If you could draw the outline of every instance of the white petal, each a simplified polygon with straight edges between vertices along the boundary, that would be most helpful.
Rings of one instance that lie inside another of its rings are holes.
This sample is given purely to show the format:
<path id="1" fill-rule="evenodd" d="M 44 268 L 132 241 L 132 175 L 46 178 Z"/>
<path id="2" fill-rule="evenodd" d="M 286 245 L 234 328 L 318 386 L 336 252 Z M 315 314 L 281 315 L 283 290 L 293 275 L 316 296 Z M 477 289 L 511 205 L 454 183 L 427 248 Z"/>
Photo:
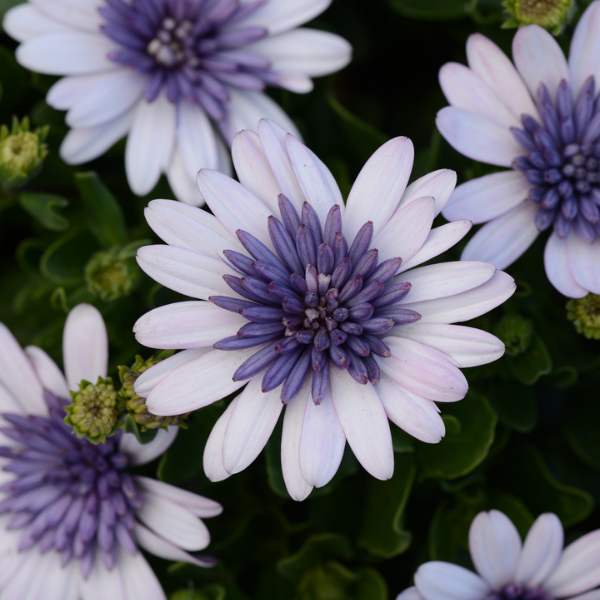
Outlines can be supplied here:
<path id="1" fill-rule="evenodd" d="M 571 78 L 571 85 L 574 97 L 577 96 L 584 81 L 592 74 L 598 82 L 600 74 L 599 70 L 600 60 L 600 38 L 598 34 L 600 30 L 600 4 L 592 2 L 579 20 L 571 41 L 569 56 L 569 67 Z M 6 18 L 4 24 L 6 28 Z"/>
<path id="2" fill-rule="evenodd" d="M 531 588 L 541 585 L 554 570 L 561 557 L 564 537 L 562 526 L 557 516 L 551 513 L 547 513 L 540 516 L 532 526 L 527 535 L 517 565 L 514 582 Z"/>
<path id="3" fill-rule="evenodd" d="M 561 80 L 565 79 L 569 83 L 569 72 L 565 57 L 560 47 L 552 35 L 544 29 L 536 25 L 529 25 L 519 29 L 515 35 L 512 47 L 514 62 L 521 76 L 527 85 L 534 98 L 541 82 L 545 84 L 552 98 L 554 98 Z"/>
<path id="4" fill-rule="evenodd" d="M 525 201 L 529 190 L 531 186 L 521 172 L 511 170 L 487 175 L 469 181 L 457 187 L 443 211 L 443 217 L 450 221 L 462 219 L 470 219 L 475 225 L 497 218 Z"/>
<path id="5" fill-rule="evenodd" d="M 311 395 L 306 403 L 299 446 L 299 452 L 300 468 L 304 479 L 310 486 L 321 487 L 327 484 L 333 477 L 337 471 L 343 456 L 346 438 L 336 414 L 330 389 L 319 406 L 315 405 Z"/>
<path id="6" fill-rule="evenodd" d="M 588 290 L 578 284 L 574 279 L 569 262 L 568 249 L 567 240 L 559 238 L 554 231 L 550 236 L 546 245 L 544 255 L 545 270 L 549 280 L 556 289 L 566 296 L 573 298 L 580 298 L 587 295 Z"/>
<path id="7" fill-rule="evenodd" d="M 69 32 L 70 28 L 48 17 L 29 4 L 22 4 L 14 7 L 6 12 L 2 25 L 4 31 L 19 42 L 23 42 L 49 33 L 60 32 Z"/>
<path id="8" fill-rule="evenodd" d="M 64 568 L 61 564 L 60 555 L 56 552 L 49 552 L 39 559 L 38 568 L 33 578 L 29 580 L 29 586 L 26 595 L 21 596 L 21 600 L 36 600 L 40 598 L 47 600 L 78 600 L 77 593 L 81 576 L 78 561 L 73 561 Z M 111 600 L 126 600 L 117 593 L 110 596 Z"/>
<path id="9" fill-rule="evenodd" d="M 125 159 L 127 178 L 131 188 L 136 194 L 141 196 L 146 194 L 152 190 L 158 181 L 162 170 L 166 171 L 169 167 L 174 148 L 176 133 L 176 110 L 175 105 L 167 100 L 166 95 L 161 94 L 151 103 L 144 101 L 140 102 L 134 110 L 131 127 L 126 146 Z"/>
<path id="10" fill-rule="evenodd" d="M 155 437 L 151 442 L 144 444 L 140 444 L 137 440 L 134 434 L 126 433 L 122 435 L 119 447 L 120 451 L 129 457 L 129 461 L 131 465 L 140 465 L 145 464 L 164 454 L 174 441 L 179 431 L 179 427 L 173 426 L 165 430 L 160 428 Z"/>
<path id="11" fill-rule="evenodd" d="M 135 324 L 133 330 L 138 341 L 142 344 L 152 348 L 181 349 L 211 346 L 221 339 L 235 335 L 241 326 L 247 323 L 246 319 L 237 313 L 225 310 L 209 302 L 178 302 L 173 304 L 162 306 L 152 310 L 141 317 Z"/>
<path id="12" fill-rule="evenodd" d="M 509 266 L 527 250 L 539 235 L 539 231 L 535 223 L 535 214 L 539 208 L 533 203 L 528 201 L 522 203 L 513 209 L 483 226 L 470 240 L 463 251 L 460 260 L 470 260 L 475 259 L 489 262 L 493 264 L 499 269 L 503 269 Z"/>
<path id="13" fill-rule="evenodd" d="M 512 135 L 509 129 L 501 126 L 488 119 L 477 114 L 460 108 L 450 107 L 445 107 L 438 112 L 436 119 L 436 126 L 444 138 L 459 152 L 472 159 L 497 166 L 510 167 L 514 158 L 523 154 L 523 149 Z"/>
<path id="14" fill-rule="evenodd" d="M 262 392 L 261 385 L 263 372 L 252 378 L 240 396 L 230 417 L 224 437 L 223 446 L 223 463 L 225 470 L 229 473 L 238 473 L 251 464 L 260 453 L 266 444 L 276 424 L 283 407 L 280 397 L 281 393 L 281 386 L 268 392 Z"/>
<path id="15" fill-rule="evenodd" d="M 49 17 L 57 20 L 64 24 L 74 28 L 97 33 L 104 18 L 99 14 L 98 9 L 103 4 L 102 0 L 31 0 L 31 4 Z"/>
<path id="16" fill-rule="evenodd" d="M 2 590 L 2 600 L 22 600 L 26 597 L 32 582 L 35 578 L 40 566 L 41 560 L 37 557 L 27 553 L 26 557 L 13 567 L 15 570 L 7 584 Z"/>
<path id="17" fill-rule="evenodd" d="M 600 600 L 600 590 L 596 589 L 586 593 L 579 595 L 571 597 L 569 600 Z"/>
<path id="18" fill-rule="evenodd" d="M 395 212 L 405 190 L 412 169 L 414 157 L 414 150 L 412 142 L 407 137 L 398 137 L 389 141 L 379 148 L 369 159 L 362 169 L 351 189 L 346 205 L 346 211 L 344 215 L 344 233 L 349 241 L 353 240 L 360 229 L 368 220 L 373 222 L 375 236 L 380 233 Z"/>
<path id="19" fill-rule="evenodd" d="M 0 382 L 0 408 L 2 412 L 11 412 L 19 414 L 29 414 L 28 410 L 20 404 L 14 395 Z M 11 444 L 7 437 L 6 440 L 4 434 L 0 433 L 0 438 L 3 444 Z M 0 328 L 0 341 L 3 337 L 2 326 Z M 0 412 L 0 422 L 4 423 Z M 42 414 L 47 414 L 47 410 L 46 408 Z M 5 473 L 1 470 L 0 468 L 0 473 Z M 12 476 L 8 477 L 12 479 Z M 1 578 L 0 580 L 0 586 L 1 584 Z"/>
<path id="20" fill-rule="evenodd" d="M 70 390 L 77 390 L 81 381 L 86 380 L 95 384 L 99 377 L 106 378 L 108 363 L 108 341 L 106 329 L 102 316 L 96 308 L 88 304 L 79 304 L 69 312 L 63 333 L 63 357 L 67 382 Z"/>
<path id="21" fill-rule="evenodd" d="M 435 216 L 441 212 L 451 195 L 456 185 L 457 176 L 454 171 L 447 169 L 441 169 L 430 173 L 416 180 L 407 187 L 398 206 L 399 209 L 416 200 L 423 197 L 434 197 L 436 204 Z"/>
<path id="22" fill-rule="evenodd" d="M 452 362 L 461 368 L 476 366 L 492 362 L 500 358 L 504 353 L 505 348 L 503 343 L 495 336 L 485 331 L 470 327 L 444 324 L 414 323 L 392 329 L 390 333 L 398 337 L 402 337 L 419 342 L 436 349 L 448 356 Z"/>
<path id="23" fill-rule="evenodd" d="M 502 271 L 496 271 L 491 279 L 482 285 L 472 290 L 446 298 L 427 301 L 411 305 L 411 309 L 417 311 L 421 316 L 420 323 L 450 323 L 466 321 L 486 313 L 502 303 L 514 293 L 516 286 L 512 277 Z"/>
<path id="24" fill-rule="evenodd" d="M 443 353 L 424 344 L 400 337 L 389 336 L 384 339 L 391 352 L 391 357 L 376 360 L 382 372 L 399 385 L 409 391 L 430 400 L 439 401 L 455 401 L 464 398 L 468 389 L 467 381 L 462 373 Z"/>
<path id="25" fill-rule="evenodd" d="M 31 363 L 42 386 L 60 398 L 69 398 L 69 390 L 64 376 L 52 359 L 41 349 L 35 346 L 26 346 L 25 352 Z"/>
<path id="26" fill-rule="evenodd" d="M 203 456 L 203 467 L 206 475 L 210 481 L 215 482 L 222 481 L 230 476 L 223 466 L 223 442 L 227 426 L 232 413 L 240 396 L 234 398 L 227 408 L 214 425 L 206 444 Z"/>
<path id="27" fill-rule="evenodd" d="M 396 598 L 396 600 L 423 600 L 425 599 L 421 596 L 416 587 L 410 587 L 405 590 L 399 594 Z"/>
<path id="28" fill-rule="evenodd" d="M 469 533 L 469 546 L 472 559 L 479 574 L 489 583 L 492 588 L 497 590 L 514 581 L 515 570 L 521 549 L 521 541 L 518 532 L 512 522 L 501 512 L 493 510 L 488 513 L 479 513 L 473 521 Z"/>
<path id="29" fill-rule="evenodd" d="M 195 173 L 191 177 L 184 164 L 182 156 L 177 145 L 174 150 L 170 165 L 167 172 L 167 176 L 172 192 L 179 201 L 196 207 L 203 206 L 205 202 L 197 187 Z"/>
<path id="30" fill-rule="evenodd" d="M 486 582 L 475 574 L 460 566 L 443 562 L 433 561 L 421 565 L 415 575 L 415 583 L 420 594 L 427 600 L 480 600 L 489 594 L 490 589 Z"/>
<path id="31" fill-rule="evenodd" d="M 117 563 L 122 571 L 122 575 L 125 587 L 125 596 L 126 600 L 166 600 L 166 596 L 159 581 L 146 560 L 140 552 L 133 555 L 121 550 L 117 557 Z M 109 594 L 101 597 L 101 600 L 112 597 Z"/>
<path id="32" fill-rule="evenodd" d="M 378 479 L 383 480 L 389 479 L 393 476 L 394 462 L 391 434 L 387 417 L 380 399 L 371 382 L 364 385 L 357 383 L 348 373 L 333 367 L 330 372 L 331 392 L 336 413 L 350 446 L 356 457 L 366 471 Z"/>
<path id="33" fill-rule="evenodd" d="M 46 97 L 46 101 L 49 105 L 58 110 L 68 110 L 82 97 L 104 80 L 110 73 L 96 73 L 98 74 L 67 76 L 60 79 L 50 88 Z M 28 7 L 28 5 L 21 5 L 16 8 Z M 117 69 L 116 73 L 121 72 Z"/>
<path id="34" fill-rule="evenodd" d="M 77 597 L 86 600 L 103 600 L 107 598 L 118 600 L 134 600 L 126 595 L 124 579 L 124 570 L 123 565 L 119 562 L 117 567 L 110 571 L 105 567 L 99 556 L 97 556 L 93 564 L 89 577 L 85 579 L 79 574 L 80 584 L 80 595 Z M 77 569 L 80 569 L 78 561 L 73 561 Z M 125 552 L 121 550 L 119 550 L 119 558 Z"/>
<path id="35" fill-rule="evenodd" d="M 592 244 L 586 241 L 573 231 L 567 238 L 567 252 L 570 270 L 573 277 L 578 285 L 594 294 L 600 294 L 600 242 L 597 241 Z"/>
<path id="36" fill-rule="evenodd" d="M 164 245 L 141 247 L 137 253 L 137 261 L 142 270 L 159 283 L 182 294 L 199 299 L 208 300 L 209 296 L 217 295 L 238 296 L 223 280 L 223 275 L 232 274 L 233 270 L 229 265 L 220 259 L 207 256 L 191 250 Z"/>

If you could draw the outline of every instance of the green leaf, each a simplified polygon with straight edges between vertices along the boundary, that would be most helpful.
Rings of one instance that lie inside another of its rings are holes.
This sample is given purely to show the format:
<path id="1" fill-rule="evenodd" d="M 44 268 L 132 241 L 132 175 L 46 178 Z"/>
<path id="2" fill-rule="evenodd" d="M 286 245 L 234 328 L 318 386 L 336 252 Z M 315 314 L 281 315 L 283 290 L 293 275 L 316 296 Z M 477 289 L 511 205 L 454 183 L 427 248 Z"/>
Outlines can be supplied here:
<path id="1" fill-rule="evenodd" d="M 600 468 L 600 448 L 598 428 L 600 421 L 600 405 L 598 401 L 597 380 L 590 386 L 579 386 L 572 398 L 573 402 L 567 403 L 566 413 L 565 436 L 571 448 L 579 458 L 592 467 Z"/>
<path id="2" fill-rule="evenodd" d="M 24 192 L 19 195 L 18 199 L 21 206 L 43 226 L 48 229 L 55 231 L 64 231 L 69 225 L 69 221 L 63 216 L 56 211 L 68 205 L 68 200 L 58 195 L 39 193 Z"/>
<path id="3" fill-rule="evenodd" d="M 527 385 L 530 385 L 536 382 L 540 376 L 550 373 L 552 366 L 552 361 L 544 342 L 540 336 L 534 334 L 526 351 L 514 357 L 508 357 L 508 363 L 513 374 L 518 380 Z"/>
<path id="4" fill-rule="evenodd" d="M 395 453 L 414 452 L 414 438 L 410 435 L 391 422 L 390 421 L 390 426 L 392 437 L 393 449 Z"/>
<path id="5" fill-rule="evenodd" d="M 127 241 L 127 234 L 122 210 L 116 199 L 101 181 L 95 172 L 75 173 L 75 181 L 80 193 L 87 217 L 88 227 L 99 243 L 106 248 L 118 245 L 124 245 Z"/>
<path id="6" fill-rule="evenodd" d="M 431 477 L 454 478 L 467 474 L 484 460 L 493 441 L 497 419 L 495 414 L 486 398 L 470 392 L 462 401 L 451 403 L 445 403 L 443 409 L 445 415 L 449 415 L 458 420 L 460 424 L 460 429 L 458 433 L 447 432 L 445 437 L 439 444 L 427 444 L 417 441 L 415 448 L 420 480 Z"/>
<path id="7" fill-rule="evenodd" d="M 458 19 L 466 17 L 469 9 L 471 9 L 476 5 L 476 0 L 391 0 L 390 4 L 392 8 L 402 15 L 411 18 L 429 20 L 445 20 Z"/>
<path id="8" fill-rule="evenodd" d="M 226 591 L 223 586 L 216 584 L 205 587 L 200 590 L 178 590 L 169 596 L 169 600 L 225 600 L 226 596 Z"/>
<path id="9" fill-rule="evenodd" d="M 531 388 L 512 381 L 496 380 L 487 385 L 485 389 L 488 398 L 500 421 L 512 429 L 523 433 L 531 431 L 535 426 L 537 419 L 537 410 L 534 393 Z"/>
<path id="10" fill-rule="evenodd" d="M 133 418 L 130 414 L 127 414 L 124 421 L 124 431 L 127 433 L 133 433 L 140 444 L 146 444 L 154 440 L 158 432 L 158 428 L 154 429 L 147 429 L 146 431 L 142 432 Z"/>

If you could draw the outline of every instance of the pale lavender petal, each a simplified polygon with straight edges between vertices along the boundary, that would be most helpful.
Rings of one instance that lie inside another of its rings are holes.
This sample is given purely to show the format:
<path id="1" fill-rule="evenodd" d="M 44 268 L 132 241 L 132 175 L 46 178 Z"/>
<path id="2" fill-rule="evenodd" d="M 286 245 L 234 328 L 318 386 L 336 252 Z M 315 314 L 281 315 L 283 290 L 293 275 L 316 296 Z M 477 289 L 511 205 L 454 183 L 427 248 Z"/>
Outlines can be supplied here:
<path id="1" fill-rule="evenodd" d="M 568 248 L 568 244 L 566 239 L 561 239 L 554 231 L 550 236 L 546 245 L 544 255 L 544 261 L 546 273 L 549 280 L 556 289 L 567 297 L 576 298 L 581 298 L 587 295 L 588 290 L 578 284 L 574 277 L 569 263 Z M 574 232 L 569 235 L 576 235 Z"/>
<path id="2" fill-rule="evenodd" d="M 62 32 L 69 32 L 70 28 L 47 16 L 29 4 L 18 5 L 7 11 L 4 17 L 2 25 L 4 31 L 19 42 L 23 42 L 49 33 Z"/>
<path id="3" fill-rule="evenodd" d="M 592 293 L 596 294 L 600 294 L 600 243 L 597 239 L 592 245 L 580 236 L 573 233 L 567 237 L 567 251 L 570 271 L 574 279 L 578 285 Z"/>
<path id="4" fill-rule="evenodd" d="M 134 434 L 128 433 L 123 434 L 119 443 L 119 451 L 128 456 L 130 465 L 140 465 L 145 464 L 164 454 L 174 441 L 178 434 L 179 428 L 174 426 L 164 429 L 160 428 L 155 437 L 151 442 L 144 444 L 140 444 Z"/>
<path id="5" fill-rule="evenodd" d="M 433 561 L 421 565 L 415 575 L 415 581 L 418 592 L 427 600 L 481 600 L 487 597 L 491 590 L 488 584 L 475 574 L 460 566 L 443 562 Z"/>
<path id="6" fill-rule="evenodd" d="M 25 352 L 33 367 L 42 386 L 60 398 L 69 398 L 69 390 L 64 376 L 53 360 L 49 357 L 45 351 L 35 346 L 26 346 Z"/>
<path id="7" fill-rule="evenodd" d="M 97 9 L 102 5 L 102 0 L 87 0 L 83 2 L 79 0 L 30 0 L 35 8 L 49 17 L 56 20 L 77 30 L 86 30 L 92 32 L 97 32 L 102 20 L 102 18 Z"/>
<path id="8" fill-rule="evenodd" d="M 437 216 L 442 210 L 450 197 L 455 187 L 457 178 L 456 173 L 448 169 L 440 169 L 423 176 L 416 180 L 407 187 L 398 206 L 398 210 L 419 198 L 426 197 L 430 197 L 434 198 L 436 205 L 435 215 Z"/>
<path id="9" fill-rule="evenodd" d="M 238 396 L 232 400 L 227 408 L 214 425 L 206 444 L 203 456 L 203 467 L 206 475 L 210 481 L 215 482 L 222 481 L 230 476 L 223 466 L 223 442 L 228 422 L 240 396 Z"/>
<path id="10" fill-rule="evenodd" d="M 576 98 L 581 87 L 586 79 L 591 75 L 595 76 L 596 81 L 600 80 L 600 72 L 599 68 L 600 62 L 600 4 L 593 2 L 588 7 L 579 20 L 571 41 L 569 56 L 569 69 L 571 77 L 571 87 Z"/>

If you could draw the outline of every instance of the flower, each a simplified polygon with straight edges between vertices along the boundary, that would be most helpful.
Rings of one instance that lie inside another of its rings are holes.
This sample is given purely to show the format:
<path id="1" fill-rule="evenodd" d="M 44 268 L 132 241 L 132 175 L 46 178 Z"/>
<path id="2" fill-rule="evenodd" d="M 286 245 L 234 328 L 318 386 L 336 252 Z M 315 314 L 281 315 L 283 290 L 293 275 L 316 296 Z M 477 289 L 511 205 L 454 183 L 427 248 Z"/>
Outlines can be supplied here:
<path id="1" fill-rule="evenodd" d="M 0 323 L 0 465 L 0 540 L 0 559 L 3 564 L 0 591 L 1 598 L 44 598 L 50 600 L 88 600 L 94 598 L 110 598 L 114 600 L 166 599 L 157 579 L 140 551 L 139 546 L 163 558 L 209 567 L 213 561 L 185 552 L 203 549 L 209 542 L 209 533 L 199 517 L 213 517 L 221 512 L 221 506 L 213 501 L 150 478 L 128 474 L 128 467 L 146 463 L 161 455 L 174 440 L 177 429 L 161 430 L 150 444 L 140 445 L 132 434 L 119 432 L 96 446 L 85 438 L 78 439 L 63 421 L 70 390 L 77 389 L 83 378 L 89 382 L 106 377 L 108 344 L 105 326 L 99 312 L 90 305 L 80 304 L 70 312 L 64 330 L 63 347 L 66 378 L 43 350 L 31 345 L 23 351 L 8 329 Z"/>
<path id="2" fill-rule="evenodd" d="M 550 281 L 563 295 L 582 298 L 589 292 L 600 293 L 600 103 L 595 92 L 595 80 L 600 49 L 600 1 L 595 0 L 581 17 L 573 36 L 568 64 L 554 37 L 535 24 L 521 28 L 513 39 L 513 55 L 516 68 L 493 42 L 478 33 L 469 37 L 467 44 L 468 67 L 450 62 L 439 71 L 442 88 L 451 105 L 438 112 L 437 128 L 453 147 L 470 158 L 513 170 L 489 174 L 458 186 L 442 214 L 449 220 L 469 218 L 474 224 L 488 222 L 470 240 L 462 254 L 463 259 L 477 258 L 491 262 L 502 270 L 519 258 L 543 230 L 553 228 L 545 248 L 545 270 Z"/>
<path id="3" fill-rule="evenodd" d="M 469 532 L 469 544 L 471 557 L 478 574 L 454 564 L 438 561 L 429 562 L 420 566 L 415 575 L 415 587 L 409 588 L 397 596 L 396 600 L 448 600 L 456 598 L 463 600 L 553 600 L 557 598 L 569 598 L 583 600 L 597 600 L 600 596 L 600 590 L 588 591 L 600 584 L 600 564 L 597 559 L 600 548 L 600 529 L 587 534 L 563 549 L 563 530 L 559 518 L 553 513 L 543 514 L 534 522 L 523 544 L 513 523 L 501 512 L 493 510 L 488 513 L 482 512 L 474 519 Z"/>
<path id="4" fill-rule="evenodd" d="M 504 0 L 502 3 L 506 13 L 510 15 L 509 19 L 503 23 L 502 28 L 512 28 L 530 24 L 536 24 L 550 30 L 554 35 L 558 35 L 570 20 L 574 12 L 575 6 L 574 0 Z"/>
<path id="5" fill-rule="evenodd" d="M 393 453 L 388 417 L 415 437 L 427 442 L 439 442 L 445 430 L 434 401 L 457 401 L 465 396 L 468 384 L 459 368 L 491 362 L 503 355 L 503 343 L 485 331 L 448 324 L 471 319 L 492 309 L 514 293 L 514 280 L 489 264 L 475 261 L 439 264 L 406 271 L 445 251 L 465 235 L 471 224 L 466 220 L 431 230 L 432 220 L 444 205 L 455 184 L 455 173 L 445 170 L 432 173 L 406 187 L 414 159 L 411 141 L 401 137 L 384 144 L 368 161 L 354 185 L 345 207 L 339 188 L 325 165 L 304 145 L 270 121 L 261 120 L 257 133 L 241 131 L 233 141 L 233 159 L 241 184 L 208 168 L 198 172 L 198 185 L 214 215 L 180 203 L 155 199 L 146 210 L 147 222 L 168 245 L 147 246 L 137 252 L 141 268 L 162 285 L 202 301 L 181 302 L 154 309 L 138 320 L 134 328 L 138 341 L 153 348 L 185 349 L 140 375 L 134 390 L 147 398 L 148 410 L 157 415 L 178 414 L 201 408 L 248 385 L 227 408 L 211 432 L 204 454 L 204 468 L 210 480 L 220 480 L 247 467 L 263 449 L 285 405 L 281 464 L 290 496 L 300 500 L 332 478 L 340 463 L 346 440 L 365 469 L 380 480 L 392 477 Z"/>
<path id="6" fill-rule="evenodd" d="M 323 12 L 332 0 L 85 0 L 33 0 L 8 11 L 2 25 L 10 35 L 22 43 L 17 50 L 17 60 L 25 67 L 41 73 L 65 76 L 50 89 L 46 102 L 58 110 L 68 110 L 66 121 L 71 128 L 60 149 L 61 157 L 69 164 L 80 164 L 98 157 L 121 138 L 128 134 L 125 158 L 126 175 L 133 192 L 143 196 L 152 190 L 162 173 L 166 173 L 177 199 L 200 206 L 203 202 L 193 181 L 200 166 L 229 171 L 228 157 L 220 135 L 228 145 L 238 130 L 255 126 L 261 117 L 268 117 L 295 132 L 294 125 L 281 108 L 262 91 L 270 85 L 305 94 L 312 89 L 311 77 L 328 74 L 343 68 L 350 60 L 351 48 L 347 42 L 334 34 L 298 27 Z"/>

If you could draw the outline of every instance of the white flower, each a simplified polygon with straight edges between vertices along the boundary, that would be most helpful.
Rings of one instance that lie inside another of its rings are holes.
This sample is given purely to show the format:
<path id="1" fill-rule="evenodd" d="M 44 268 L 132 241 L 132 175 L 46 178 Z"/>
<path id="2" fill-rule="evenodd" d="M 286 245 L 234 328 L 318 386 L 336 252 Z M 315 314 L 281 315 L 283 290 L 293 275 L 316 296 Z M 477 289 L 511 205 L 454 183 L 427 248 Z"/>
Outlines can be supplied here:
<path id="1" fill-rule="evenodd" d="M 551 513 L 541 515 L 532 526 L 523 544 L 513 523 L 501 512 L 493 510 L 488 513 L 482 512 L 473 520 L 469 535 L 469 545 L 472 559 L 478 574 L 454 564 L 436 561 L 423 564 L 415 575 L 415 587 L 409 588 L 397 596 L 396 600 L 554 600 L 558 598 L 568 598 L 572 600 L 600 600 L 600 590 L 589 591 L 600 584 L 600 530 L 594 531 L 578 539 L 563 550 L 563 530 L 559 518 Z"/>
<path id="2" fill-rule="evenodd" d="M 168 305 L 147 313 L 134 325 L 137 339 L 149 347 L 186 349 L 140 375 L 135 388 L 155 415 L 178 414 L 201 408 L 248 385 L 231 403 L 211 432 L 204 454 L 205 472 L 214 482 L 242 470 L 259 455 L 287 403 L 283 424 L 282 465 L 288 491 L 297 500 L 330 481 L 339 466 L 346 440 L 365 469 L 377 478 L 388 479 L 393 473 L 393 452 L 388 418 L 419 439 L 435 444 L 444 434 L 444 425 L 434 401 L 457 401 L 466 395 L 467 383 L 459 368 L 484 364 L 502 356 L 504 345 L 490 333 L 449 323 L 468 320 L 491 310 L 509 297 L 515 289 L 513 279 L 486 263 L 473 261 L 438 264 L 412 269 L 454 245 L 471 227 L 470 221 L 461 221 L 431 230 L 431 224 L 454 189 L 455 173 L 445 170 L 429 174 L 406 187 L 413 162 L 413 144 L 404 137 L 387 142 L 370 158 L 355 182 L 346 205 L 329 170 L 311 151 L 272 122 L 262 120 L 256 133 L 243 130 L 233 141 L 233 159 L 241 184 L 216 171 L 200 170 L 197 184 L 215 216 L 196 208 L 162 199 L 151 202 L 145 214 L 150 226 L 169 245 L 147 246 L 138 251 L 139 266 L 159 283 L 199 300 Z"/>
<path id="3" fill-rule="evenodd" d="M 600 294 L 600 104 L 595 86 L 600 74 L 600 1 L 595 0 L 582 16 L 573 35 L 568 63 L 555 39 L 545 30 L 535 25 L 522 27 L 513 39 L 513 57 L 517 69 L 494 43 L 480 34 L 471 35 L 467 43 L 468 68 L 455 62 L 444 65 L 440 73 L 441 87 L 451 105 L 438 112 L 437 127 L 455 149 L 473 159 L 494 165 L 514 168 L 472 180 L 459 186 L 442 212 L 448 220 L 468 218 L 476 224 L 488 222 L 471 238 L 464 251 L 462 259 L 476 258 L 491 262 L 503 270 L 522 255 L 544 229 L 554 227 L 545 248 L 545 269 L 550 282 L 567 297 L 583 297 L 589 292 Z"/>
<path id="4" fill-rule="evenodd" d="M 200 519 L 218 515 L 222 509 L 218 503 L 153 479 L 128 474 L 127 467 L 144 464 L 161 455 L 174 440 L 178 428 L 160 431 L 151 443 L 140 445 L 132 434 L 118 434 L 97 445 L 75 436 L 63 421 L 70 390 L 77 389 L 81 380 L 93 381 L 107 376 L 108 344 L 105 326 L 99 313 L 93 306 L 82 304 L 71 310 L 64 330 L 63 347 L 66 378 L 43 350 L 30 345 L 24 352 L 7 328 L 0 323 L 0 463 L 0 564 L 0 597 L 4 600 L 38 599 L 51 600 L 166 600 L 158 580 L 137 546 L 168 560 L 185 561 L 201 566 L 210 566 L 213 561 L 187 553 L 205 548 L 210 540 L 208 530 Z"/>
<path id="5" fill-rule="evenodd" d="M 100 156 L 118 140 L 128 134 L 125 158 L 127 177 L 132 190 L 139 195 L 148 194 L 165 172 L 176 197 L 197 206 L 203 203 L 194 182 L 196 171 L 203 166 L 229 172 L 228 152 L 220 138 L 229 144 L 237 130 L 256 127 L 259 118 L 269 117 L 292 132 L 295 126 L 279 106 L 262 92 L 269 84 L 303 94 L 312 90 L 312 77 L 333 73 L 350 61 L 351 47 L 337 35 L 298 26 L 314 18 L 327 8 L 332 0 L 32 0 L 8 11 L 3 24 L 5 31 L 22 43 L 17 50 L 17 60 L 25 67 L 41 73 L 65 76 L 50 89 L 46 101 L 57 110 L 68 110 L 66 121 L 71 128 L 60 149 L 61 157 L 70 164 L 80 164 Z"/>

